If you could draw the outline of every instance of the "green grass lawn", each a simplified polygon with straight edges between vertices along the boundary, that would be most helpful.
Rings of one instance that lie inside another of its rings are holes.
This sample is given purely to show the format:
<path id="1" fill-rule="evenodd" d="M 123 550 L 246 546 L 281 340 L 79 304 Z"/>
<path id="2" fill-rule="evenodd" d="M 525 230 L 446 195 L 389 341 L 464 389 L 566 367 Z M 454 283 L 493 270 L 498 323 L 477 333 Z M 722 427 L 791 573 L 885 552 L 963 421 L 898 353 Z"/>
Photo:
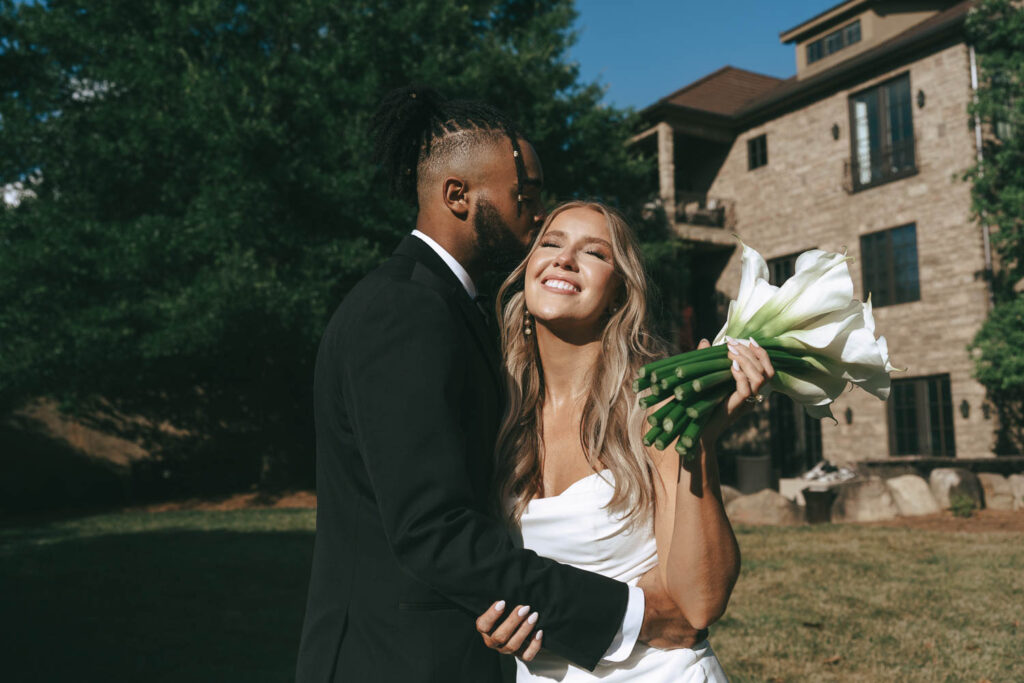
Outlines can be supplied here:
<path id="1" fill-rule="evenodd" d="M 39 525 L 0 528 L 0 659 L 8 681 L 291 681 L 301 624 L 312 549 L 313 512 L 303 510 L 113 514 Z M 960 534 L 846 526 L 739 529 L 745 567 L 726 618 L 711 630 L 713 644 L 732 680 L 1024 681 L 1024 534 Z"/>

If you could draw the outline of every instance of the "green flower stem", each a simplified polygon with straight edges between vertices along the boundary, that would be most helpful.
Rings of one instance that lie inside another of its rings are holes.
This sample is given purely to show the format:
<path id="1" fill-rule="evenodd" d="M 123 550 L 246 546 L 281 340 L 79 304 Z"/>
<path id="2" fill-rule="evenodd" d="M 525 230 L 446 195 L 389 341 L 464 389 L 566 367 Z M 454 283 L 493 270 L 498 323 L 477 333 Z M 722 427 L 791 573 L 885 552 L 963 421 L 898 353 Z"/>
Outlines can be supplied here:
<path id="1" fill-rule="evenodd" d="M 688 463 L 693 461 L 696 458 L 699 451 L 698 443 L 700 436 L 712 413 L 709 411 L 702 416 L 695 419 L 687 425 L 679 439 L 678 443 L 682 443 L 685 452 L 681 453 L 684 457 L 684 461 Z M 679 451 L 677 443 L 677 453 Z"/>
<path id="2" fill-rule="evenodd" d="M 722 370 L 726 370 L 731 367 L 732 361 L 726 357 L 718 358 L 680 365 L 675 367 L 675 375 L 680 378 L 691 379 Z"/>
<path id="3" fill-rule="evenodd" d="M 794 355 L 786 351 L 776 349 L 772 349 L 767 351 L 773 364 L 782 367 L 801 369 L 815 369 L 815 366 L 805 358 Z"/>
<path id="4" fill-rule="evenodd" d="M 645 446 L 649 447 L 655 443 L 656 439 L 660 437 L 663 433 L 663 430 L 659 427 L 655 426 L 650 429 L 643 437 L 643 442 Z"/>
<path id="5" fill-rule="evenodd" d="M 733 391 L 734 387 L 725 386 L 709 393 L 706 397 L 686 407 L 686 411 L 687 415 L 696 420 L 704 415 L 712 412 L 721 402 L 721 401 Z"/>
<path id="6" fill-rule="evenodd" d="M 657 382 L 663 379 L 674 376 L 674 368 L 682 363 L 676 363 L 654 369 L 649 375 L 652 381 L 653 382 Z"/>
<path id="7" fill-rule="evenodd" d="M 649 388 L 651 385 L 651 380 L 645 377 L 641 377 L 634 380 L 632 386 L 634 393 L 638 393 L 643 390 Z"/>
<path id="8" fill-rule="evenodd" d="M 677 403 L 676 407 L 664 418 L 661 424 L 662 428 L 665 432 L 671 432 L 674 426 L 678 424 L 682 418 L 686 416 L 686 405 L 681 403 Z"/>
<path id="9" fill-rule="evenodd" d="M 660 426 L 663 420 L 673 409 L 678 404 L 674 400 L 667 403 L 663 406 L 647 417 L 648 422 L 653 426 Z"/>
<path id="10" fill-rule="evenodd" d="M 677 439 L 690 421 L 684 414 L 680 419 L 674 420 L 671 429 L 663 432 L 655 441 L 655 447 L 659 450 L 664 450 L 673 441 Z"/>
<path id="11" fill-rule="evenodd" d="M 648 408 L 662 402 L 669 398 L 672 398 L 674 403 L 674 396 L 670 393 L 663 395 L 657 395 L 653 394 L 639 398 L 638 402 L 640 406 Z"/>
<path id="12" fill-rule="evenodd" d="M 683 362 L 701 359 L 706 356 L 714 357 L 722 352 L 725 346 L 723 345 L 696 350 L 658 360 L 647 364 L 640 368 L 639 375 L 640 378 L 645 378 L 653 371 L 659 368 L 669 366 L 673 366 Z"/>
<path id="13" fill-rule="evenodd" d="M 697 396 L 733 379 L 731 370 L 726 369 L 708 374 L 678 385 L 674 389 L 674 393 L 677 400 L 689 400 Z"/>
<path id="14" fill-rule="evenodd" d="M 662 391 L 672 390 L 684 381 L 673 374 L 669 376 L 659 380 L 658 385 Z"/>

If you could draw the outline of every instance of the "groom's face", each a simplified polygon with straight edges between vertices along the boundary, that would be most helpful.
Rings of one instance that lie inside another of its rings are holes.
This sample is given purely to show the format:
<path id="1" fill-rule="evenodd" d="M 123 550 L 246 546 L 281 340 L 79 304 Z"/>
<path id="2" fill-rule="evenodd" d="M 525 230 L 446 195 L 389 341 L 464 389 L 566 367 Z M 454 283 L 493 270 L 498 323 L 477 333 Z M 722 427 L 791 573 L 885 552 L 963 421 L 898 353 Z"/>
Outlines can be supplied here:
<path id="1" fill-rule="evenodd" d="M 520 138 L 519 143 L 523 156 L 524 176 L 520 182 L 511 143 L 495 146 L 487 160 L 490 169 L 486 190 L 477 198 L 472 221 L 480 257 L 489 269 L 507 272 L 516 266 L 525 256 L 545 216 L 541 195 L 543 184 L 543 171 L 538 156 L 530 143 Z"/>

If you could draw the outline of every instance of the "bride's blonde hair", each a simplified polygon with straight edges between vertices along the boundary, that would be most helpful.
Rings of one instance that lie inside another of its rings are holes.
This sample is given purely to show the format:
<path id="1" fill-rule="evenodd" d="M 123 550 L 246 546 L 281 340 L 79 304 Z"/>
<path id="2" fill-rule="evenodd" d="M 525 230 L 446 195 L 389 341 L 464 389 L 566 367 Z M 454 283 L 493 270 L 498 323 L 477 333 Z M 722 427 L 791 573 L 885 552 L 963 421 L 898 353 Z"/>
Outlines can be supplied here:
<path id="1" fill-rule="evenodd" d="M 526 309 L 524 287 L 527 263 L 552 222 L 565 211 L 584 207 L 604 215 L 611 239 L 614 266 L 620 286 L 615 309 L 610 312 L 601 335 L 601 360 L 588 372 L 588 387 L 580 427 L 580 441 L 590 465 L 596 470 L 603 467 L 613 472 L 616 490 L 607 507 L 614 512 L 632 517 L 633 521 L 652 518 L 655 499 L 655 468 L 642 442 L 647 411 L 639 405 L 631 385 L 641 366 L 656 358 L 664 348 L 647 332 L 647 285 L 639 244 L 633 231 L 620 213 L 598 202 L 572 201 L 559 206 L 548 215 L 528 255 L 500 286 L 497 299 L 501 308 L 501 335 L 508 401 L 496 448 L 499 501 L 514 501 L 507 509 L 511 521 L 518 523 L 529 501 L 542 491 L 541 465 L 543 457 L 542 416 L 545 388 L 535 335 L 524 335 Z"/>

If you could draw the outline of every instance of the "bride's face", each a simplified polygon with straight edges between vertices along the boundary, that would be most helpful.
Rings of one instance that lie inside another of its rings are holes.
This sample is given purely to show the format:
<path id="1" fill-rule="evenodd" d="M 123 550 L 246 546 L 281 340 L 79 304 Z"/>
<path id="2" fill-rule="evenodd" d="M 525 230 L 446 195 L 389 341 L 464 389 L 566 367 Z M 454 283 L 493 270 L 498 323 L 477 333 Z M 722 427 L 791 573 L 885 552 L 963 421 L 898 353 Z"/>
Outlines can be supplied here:
<path id="1" fill-rule="evenodd" d="M 604 214 L 591 209 L 582 207 L 567 210 L 557 215 L 538 239 L 538 244 L 530 256 L 525 273 L 525 292 L 526 306 L 537 322 L 553 329 L 599 332 L 620 288 L 620 279 L 616 272 L 610 234 Z"/>

